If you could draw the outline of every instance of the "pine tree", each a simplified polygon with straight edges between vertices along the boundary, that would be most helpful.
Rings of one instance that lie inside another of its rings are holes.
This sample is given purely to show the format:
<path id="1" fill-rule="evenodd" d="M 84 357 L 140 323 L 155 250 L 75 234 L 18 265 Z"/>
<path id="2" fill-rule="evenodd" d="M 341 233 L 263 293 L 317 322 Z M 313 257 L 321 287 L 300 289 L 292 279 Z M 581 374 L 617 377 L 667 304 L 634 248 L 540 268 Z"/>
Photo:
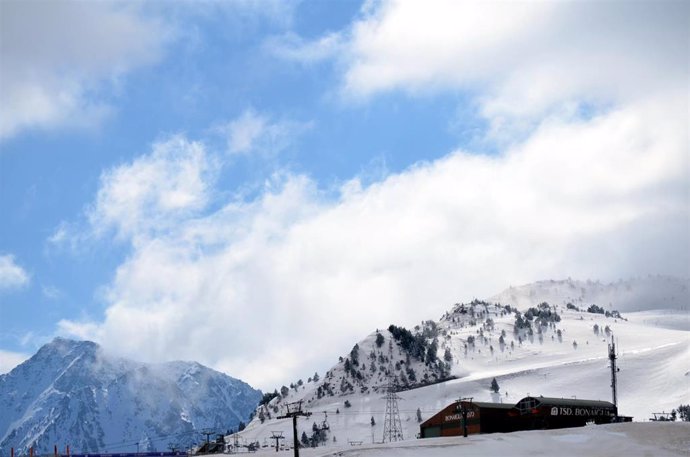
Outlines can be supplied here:
<path id="1" fill-rule="evenodd" d="M 371 426 L 374 427 L 376 423 L 374 418 L 375 417 L 371 416 Z"/>
<path id="2" fill-rule="evenodd" d="M 352 363 L 355 367 L 359 365 L 359 347 L 356 343 L 350 353 L 350 358 L 351 356 Z"/>
<path id="3" fill-rule="evenodd" d="M 420 408 L 417 408 L 416 415 L 418 423 L 421 423 L 422 421 L 422 417 Z"/>
<path id="4" fill-rule="evenodd" d="M 376 344 L 378 348 L 382 348 L 381 347 L 384 343 L 385 339 L 384 339 L 383 335 L 378 332 L 377 331 L 376 340 Z"/>
<path id="5" fill-rule="evenodd" d="M 499 391 L 499 386 L 496 380 L 494 377 L 491 383 L 491 391 L 495 392 L 493 393 L 498 393 Z"/>

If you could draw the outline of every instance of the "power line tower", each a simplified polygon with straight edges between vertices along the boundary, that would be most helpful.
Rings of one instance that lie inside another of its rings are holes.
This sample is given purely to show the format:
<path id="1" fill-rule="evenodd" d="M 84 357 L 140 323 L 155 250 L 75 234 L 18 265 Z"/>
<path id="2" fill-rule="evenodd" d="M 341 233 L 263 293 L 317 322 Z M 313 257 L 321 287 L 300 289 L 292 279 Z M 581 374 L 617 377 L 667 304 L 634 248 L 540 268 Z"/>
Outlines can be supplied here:
<path id="1" fill-rule="evenodd" d="M 612 401 L 617 408 L 617 373 L 619 370 L 616 365 L 616 358 L 617 360 L 614 338 L 615 337 L 611 336 L 611 342 L 608 346 L 608 356 L 610 361 L 611 375 Z"/>
<path id="2" fill-rule="evenodd" d="M 393 376 L 392 349 L 392 341 L 389 341 L 389 365 L 388 382 L 386 388 L 386 408 L 384 421 L 383 442 L 390 442 L 403 440 L 402 428 L 399 413 L 398 400 L 403 399 L 396 394 L 396 387 Z"/>
<path id="3" fill-rule="evenodd" d="M 311 416 L 311 412 L 302 412 L 302 401 L 301 401 L 286 404 L 286 414 L 278 417 L 278 419 L 291 418 L 293 422 L 293 427 L 294 457 L 299 457 L 299 442 L 297 436 L 297 417 L 302 416 L 307 417 Z"/>

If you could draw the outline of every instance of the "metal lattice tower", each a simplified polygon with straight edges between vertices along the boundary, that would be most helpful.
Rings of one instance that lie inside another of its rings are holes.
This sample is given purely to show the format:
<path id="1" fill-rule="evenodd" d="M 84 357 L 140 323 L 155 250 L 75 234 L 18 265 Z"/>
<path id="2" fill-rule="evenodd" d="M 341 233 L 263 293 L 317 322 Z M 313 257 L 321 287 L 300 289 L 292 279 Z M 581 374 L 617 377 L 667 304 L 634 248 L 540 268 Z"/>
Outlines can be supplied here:
<path id="1" fill-rule="evenodd" d="M 401 399 L 396 392 L 396 387 L 393 378 L 392 349 L 392 342 L 389 340 L 389 368 L 388 383 L 386 389 L 386 409 L 384 422 L 383 443 L 403 440 L 402 428 L 397 400 Z"/>

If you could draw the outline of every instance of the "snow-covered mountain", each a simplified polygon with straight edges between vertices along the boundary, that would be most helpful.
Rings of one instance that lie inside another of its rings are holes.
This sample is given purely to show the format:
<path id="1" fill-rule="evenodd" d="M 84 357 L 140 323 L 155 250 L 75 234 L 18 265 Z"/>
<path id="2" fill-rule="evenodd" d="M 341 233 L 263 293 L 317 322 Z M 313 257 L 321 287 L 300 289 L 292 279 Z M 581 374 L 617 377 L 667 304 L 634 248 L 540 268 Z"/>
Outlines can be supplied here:
<path id="1" fill-rule="evenodd" d="M 409 331 L 395 326 L 373 332 L 355 345 L 349 353 L 342 354 L 335 365 L 321 376 L 317 373 L 276 391 L 277 396 L 259 407 L 254 419 L 240 435 L 239 440 L 269 446 L 272 432 L 282 431 L 291 445 L 291 422 L 276 417 L 284 412 L 286 403 L 302 401 L 304 410 L 314 415 L 298 420 L 300 436 L 320 438 L 322 445 L 334 446 L 349 442 L 381 442 L 386 405 L 383 388 L 390 376 L 399 387 L 399 406 L 403 435 L 407 440 L 419 433 L 419 423 L 461 397 L 472 397 L 477 401 L 514 403 L 528 395 L 611 400 L 607 345 L 614 336 L 619 353 L 618 405 L 621 414 L 634 416 L 637 421 L 648 419 L 653 412 L 667 411 L 690 402 L 690 329 L 688 325 L 690 298 L 687 280 L 656 276 L 611 284 L 588 281 L 544 281 L 511 289 L 488 300 L 455 305 L 437 321 L 425 321 Z M 495 377 L 500 387 L 498 394 L 490 391 L 491 382 Z"/>
<path id="2" fill-rule="evenodd" d="M 238 427 L 239 421 L 246 421 L 261 397 L 261 392 L 238 380 L 193 362 L 173 362 L 162 364 L 146 364 L 107 355 L 96 343 L 57 338 L 44 346 L 31 358 L 0 378 L 0 455 L 8 455 L 12 446 L 18 452 L 24 452 L 32 445 L 37 452 L 52 452 L 54 444 L 62 450 L 69 445 L 73 453 L 144 450 L 166 450 L 169 444 L 184 446 L 199 438 L 198 431 L 208 428 L 221 432 Z"/>

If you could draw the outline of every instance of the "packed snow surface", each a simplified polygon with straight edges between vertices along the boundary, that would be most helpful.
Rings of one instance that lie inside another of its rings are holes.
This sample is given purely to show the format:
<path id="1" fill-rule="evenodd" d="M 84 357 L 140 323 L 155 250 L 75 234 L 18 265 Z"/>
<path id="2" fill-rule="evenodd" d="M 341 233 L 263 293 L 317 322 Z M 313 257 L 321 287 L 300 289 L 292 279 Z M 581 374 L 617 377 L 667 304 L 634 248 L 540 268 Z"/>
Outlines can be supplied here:
<path id="1" fill-rule="evenodd" d="M 329 448 L 300 449 L 300 457 L 414 457 L 501 456 L 522 457 L 545 456 L 574 457 L 579 456 L 598 457 L 674 457 L 690 455 L 690 423 L 672 423 L 649 422 L 613 424 L 544 431 L 528 431 L 505 434 L 473 435 L 466 438 L 455 437 L 409 440 L 393 443 L 351 445 L 347 443 Z M 291 456 L 293 451 L 289 450 L 276 453 L 275 449 L 266 448 L 252 455 L 259 457 L 264 457 L 280 455 Z"/>

